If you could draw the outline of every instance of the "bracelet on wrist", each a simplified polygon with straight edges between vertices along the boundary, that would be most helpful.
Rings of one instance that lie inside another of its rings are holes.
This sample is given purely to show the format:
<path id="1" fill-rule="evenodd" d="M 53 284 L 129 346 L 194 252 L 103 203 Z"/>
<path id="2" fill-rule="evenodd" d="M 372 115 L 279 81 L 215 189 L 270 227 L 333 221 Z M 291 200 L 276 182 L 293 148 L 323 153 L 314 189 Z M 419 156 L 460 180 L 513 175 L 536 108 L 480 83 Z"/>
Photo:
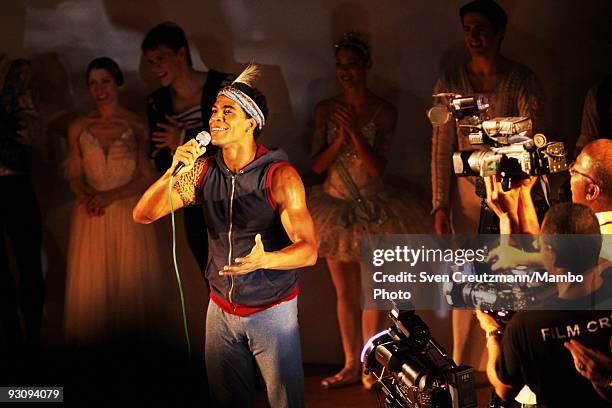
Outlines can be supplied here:
<path id="1" fill-rule="evenodd" d="M 498 329 L 499 330 L 494 330 L 486 332 L 486 338 L 488 339 L 492 337 L 500 337 L 503 335 L 503 331 Z"/>

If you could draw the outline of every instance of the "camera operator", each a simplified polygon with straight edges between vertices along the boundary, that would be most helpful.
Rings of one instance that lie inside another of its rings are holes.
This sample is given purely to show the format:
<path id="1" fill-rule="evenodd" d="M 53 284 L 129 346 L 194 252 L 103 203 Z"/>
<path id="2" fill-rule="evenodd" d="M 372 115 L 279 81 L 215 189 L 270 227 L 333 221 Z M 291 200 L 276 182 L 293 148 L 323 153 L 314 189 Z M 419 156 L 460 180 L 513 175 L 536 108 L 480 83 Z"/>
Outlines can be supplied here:
<path id="1" fill-rule="evenodd" d="M 505 328 L 490 316 L 478 310 L 477 315 L 482 329 L 486 332 L 488 354 L 487 375 L 497 394 L 504 400 L 511 400 L 525 384 L 538 396 L 538 406 L 582 406 L 595 407 L 609 405 L 602 397 L 606 391 L 601 389 L 611 378 L 599 379 L 597 384 L 583 375 L 587 363 L 600 368 L 603 363 L 586 359 L 576 364 L 563 345 L 570 340 L 578 341 L 586 348 L 609 358 L 612 329 L 612 318 L 610 310 L 580 310 L 592 305 L 593 299 L 607 299 L 612 291 L 611 279 L 603 279 L 598 264 L 601 241 L 598 220 L 591 209 L 582 204 L 564 203 L 551 208 L 545 216 L 538 241 L 540 249 L 539 256 L 550 274 L 580 273 L 584 278 L 583 283 L 557 283 L 558 297 L 546 304 L 548 310 L 524 311 L 516 313 Z M 508 192 L 503 192 L 499 183 L 494 179 L 487 179 L 487 189 L 489 204 L 500 217 L 500 228 L 502 233 L 519 232 L 524 231 L 525 221 L 533 215 L 531 197 L 523 192 L 529 188 L 527 181 Z M 563 234 L 584 234 L 584 239 L 569 248 Z"/>
<path id="2" fill-rule="evenodd" d="M 463 95 L 480 94 L 486 96 L 491 104 L 490 112 L 491 117 L 504 116 L 531 117 L 536 131 L 542 131 L 544 119 L 543 107 L 544 93 L 539 80 L 532 70 L 523 64 L 506 58 L 501 49 L 506 33 L 508 18 L 506 11 L 495 1 L 474 0 L 465 4 L 458 10 L 465 44 L 470 56 L 468 62 L 450 67 L 435 84 L 433 93 L 450 92 Z M 477 234 L 481 214 L 481 198 L 476 195 L 474 178 L 452 178 L 452 154 L 455 149 L 467 150 L 474 148 L 455 122 L 441 126 L 435 126 L 432 135 L 432 158 L 431 162 L 432 186 L 432 211 L 436 233 Z M 453 359 L 460 364 L 469 364 L 482 371 L 484 367 L 484 360 L 480 352 L 484 345 L 479 339 L 477 326 L 472 320 L 471 314 L 465 311 L 453 310 L 452 324 L 453 336 Z"/>
<path id="3" fill-rule="evenodd" d="M 612 233 L 612 140 L 606 139 L 598 139 L 587 144 L 570 167 L 569 171 L 571 176 L 570 182 L 573 202 L 583 204 L 591 208 L 598 218 L 600 226 L 600 230 L 602 234 L 608 234 Z"/>
<path id="4" fill-rule="evenodd" d="M 572 199 L 574 203 L 586 205 L 594 212 L 598 220 L 603 241 L 600 257 L 607 261 L 612 261 L 612 249 L 607 234 L 612 234 L 612 140 L 606 139 L 598 139 L 587 144 L 569 168 Z M 495 206 L 495 200 L 506 200 L 506 203 L 500 202 L 497 206 L 501 205 L 508 209 L 504 212 L 498 208 L 498 212 L 505 213 L 500 220 L 500 228 L 504 229 L 504 222 L 514 224 L 505 227 L 513 228 L 513 232 L 529 233 L 534 234 L 539 232 L 538 220 L 533 208 L 533 204 L 528 195 L 529 187 L 524 182 L 509 192 L 501 193 L 494 187 L 491 179 L 486 179 L 486 185 L 488 197 L 493 200 Z M 527 253 L 508 247 L 504 247 L 490 252 L 490 256 L 498 259 L 492 266 L 493 270 L 509 268 L 519 263 L 539 265 L 543 264 L 539 253 Z M 507 201 L 517 194 L 521 197 L 515 210 Z"/>

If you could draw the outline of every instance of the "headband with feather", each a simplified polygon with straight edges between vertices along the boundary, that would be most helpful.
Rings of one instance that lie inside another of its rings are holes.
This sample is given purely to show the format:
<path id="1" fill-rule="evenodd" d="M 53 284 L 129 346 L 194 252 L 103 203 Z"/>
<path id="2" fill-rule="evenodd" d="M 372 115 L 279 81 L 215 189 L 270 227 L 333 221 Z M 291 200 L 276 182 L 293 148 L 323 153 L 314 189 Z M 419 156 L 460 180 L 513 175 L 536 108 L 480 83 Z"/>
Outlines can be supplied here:
<path id="1" fill-rule="evenodd" d="M 263 113 L 258 105 L 251 97 L 233 85 L 239 83 L 247 86 L 250 88 L 254 88 L 254 84 L 261 74 L 259 68 L 255 63 L 250 63 L 237 78 L 233 81 L 231 85 L 225 87 L 220 91 L 218 95 L 224 95 L 238 104 L 252 117 L 256 120 L 259 129 L 262 129 L 265 124 L 265 118 Z"/>

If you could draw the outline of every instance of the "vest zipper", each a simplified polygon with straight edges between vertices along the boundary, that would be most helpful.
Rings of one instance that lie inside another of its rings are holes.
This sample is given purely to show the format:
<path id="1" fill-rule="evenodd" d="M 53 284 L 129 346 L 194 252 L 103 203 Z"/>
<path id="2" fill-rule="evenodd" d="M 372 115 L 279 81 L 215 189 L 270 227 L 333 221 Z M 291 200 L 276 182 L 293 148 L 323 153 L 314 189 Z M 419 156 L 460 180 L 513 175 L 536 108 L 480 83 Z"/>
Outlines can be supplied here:
<path id="1" fill-rule="evenodd" d="M 235 191 L 235 181 L 236 175 L 232 175 L 231 180 L 232 186 L 230 198 L 229 213 L 229 219 L 228 242 L 229 242 L 228 265 L 232 265 L 232 253 L 233 249 L 232 244 L 232 238 L 233 216 L 233 202 Z M 228 294 L 228 300 L 233 309 L 232 300 L 232 294 L 234 286 L 234 277 L 233 275 L 229 277 L 231 281 L 230 288 Z"/>

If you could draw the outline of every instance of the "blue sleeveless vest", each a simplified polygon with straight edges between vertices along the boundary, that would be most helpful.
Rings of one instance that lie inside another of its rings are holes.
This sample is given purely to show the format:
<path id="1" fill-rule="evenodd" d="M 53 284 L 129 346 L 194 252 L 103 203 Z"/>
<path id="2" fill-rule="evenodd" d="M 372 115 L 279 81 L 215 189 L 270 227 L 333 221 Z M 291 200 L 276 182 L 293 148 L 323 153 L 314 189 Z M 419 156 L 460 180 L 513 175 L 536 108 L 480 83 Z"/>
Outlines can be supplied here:
<path id="1" fill-rule="evenodd" d="M 220 276 L 218 272 L 227 264 L 233 263 L 235 258 L 248 255 L 255 243 L 256 234 L 261 234 L 265 251 L 269 252 L 276 251 L 289 246 L 291 242 L 283 227 L 275 203 L 271 197 L 271 175 L 275 168 L 287 163 L 287 155 L 281 150 L 268 150 L 260 145 L 255 160 L 237 173 L 232 173 L 224 163 L 221 150 L 210 161 L 202 183 L 203 208 L 206 225 L 208 229 L 209 253 L 206 275 L 214 295 L 225 300 L 231 304 L 256 307 L 268 305 L 278 301 L 291 294 L 296 288 L 298 277 L 297 270 L 274 270 L 260 269 L 244 275 L 231 277 Z"/>

